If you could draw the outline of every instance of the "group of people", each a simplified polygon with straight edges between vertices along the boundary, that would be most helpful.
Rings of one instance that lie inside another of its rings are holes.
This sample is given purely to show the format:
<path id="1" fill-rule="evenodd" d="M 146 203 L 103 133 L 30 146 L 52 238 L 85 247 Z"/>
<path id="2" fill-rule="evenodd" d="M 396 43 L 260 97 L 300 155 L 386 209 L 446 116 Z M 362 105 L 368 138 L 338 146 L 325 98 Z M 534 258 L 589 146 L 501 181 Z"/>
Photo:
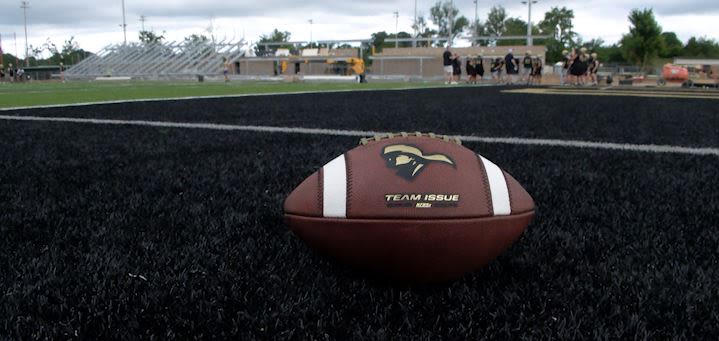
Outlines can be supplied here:
<path id="1" fill-rule="evenodd" d="M 600 64 L 596 53 L 589 53 L 587 48 L 583 47 L 578 50 L 572 48 L 572 51 L 564 50 L 562 53 L 563 57 L 562 66 L 562 74 L 560 80 L 560 85 L 571 85 L 578 86 L 589 85 L 596 86 L 598 83 L 598 79 L 597 74 Z"/>
<path id="2" fill-rule="evenodd" d="M 23 68 L 14 67 L 12 63 L 8 65 L 7 69 L 0 63 L 0 82 L 4 82 L 9 81 L 9 82 L 20 81 L 24 79 L 24 74 L 25 72 Z"/>
<path id="3" fill-rule="evenodd" d="M 527 51 L 522 59 L 515 58 L 513 54 L 513 50 L 509 49 L 507 55 L 503 58 L 498 57 L 491 60 L 490 69 L 492 80 L 497 84 L 505 84 L 510 85 L 522 83 L 527 84 L 541 84 L 543 69 L 543 64 L 541 56 L 532 56 L 531 51 Z M 457 53 L 453 53 L 447 48 L 443 54 L 443 62 L 445 77 L 445 84 L 458 84 L 461 78 L 462 73 L 461 66 L 461 58 Z M 484 58 L 481 56 L 470 56 L 466 58 L 466 62 L 465 69 L 468 76 L 467 82 L 471 84 L 475 84 L 483 79 L 485 71 Z"/>

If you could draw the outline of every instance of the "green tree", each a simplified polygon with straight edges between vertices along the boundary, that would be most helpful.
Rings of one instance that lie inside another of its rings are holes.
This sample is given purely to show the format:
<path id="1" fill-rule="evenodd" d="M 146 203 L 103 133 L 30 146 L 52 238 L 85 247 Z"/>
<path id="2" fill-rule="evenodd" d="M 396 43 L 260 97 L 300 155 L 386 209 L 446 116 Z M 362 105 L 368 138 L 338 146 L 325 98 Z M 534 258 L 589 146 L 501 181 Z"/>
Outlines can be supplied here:
<path id="1" fill-rule="evenodd" d="M 184 42 L 187 44 L 204 44 L 208 43 L 210 39 L 206 36 L 205 35 L 191 34 L 191 35 L 184 38 Z"/>
<path id="2" fill-rule="evenodd" d="M 429 28 L 423 14 L 420 14 L 417 19 L 416 23 L 412 25 L 413 30 L 416 30 L 418 38 L 430 38 L 438 33 L 437 31 Z M 430 44 L 425 41 L 418 41 L 417 44 L 419 46 L 424 46 L 429 47 Z"/>
<path id="3" fill-rule="evenodd" d="M 566 8 L 552 7 L 550 11 L 546 12 L 543 19 L 538 24 L 540 34 L 551 35 L 552 38 L 545 40 L 536 40 L 535 43 L 547 46 L 547 53 L 546 57 L 548 62 L 556 62 L 562 59 L 562 51 L 571 48 L 576 42 L 577 35 L 573 30 L 574 11 Z"/>
<path id="4" fill-rule="evenodd" d="M 60 51 L 63 63 L 65 64 L 72 65 L 77 63 L 82 60 L 88 56 L 88 52 L 80 48 L 79 44 L 74 40 L 74 36 L 71 36 L 69 40 L 65 40 Z"/>
<path id="5" fill-rule="evenodd" d="M 507 19 L 507 14 L 505 8 L 501 6 L 493 6 L 488 14 L 488 17 L 485 25 L 487 34 L 498 37 L 502 35 L 505 31 L 505 23 Z"/>
<path id="6" fill-rule="evenodd" d="M 522 20 L 518 18 L 507 18 L 504 23 L 504 31 L 502 32 L 502 36 L 526 36 L 527 30 L 527 23 Z M 526 39 L 512 39 L 508 40 L 498 40 L 497 45 L 505 46 L 518 45 L 523 45 L 526 43 Z M 533 26 L 532 31 L 533 34 L 540 34 L 537 28 Z"/>
<path id="7" fill-rule="evenodd" d="M 682 55 L 684 46 L 682 42 L 678 39 L 677 35 L 673 32 L 664 32 L 661 34 L 662 40 L 662 48 L 659 54 L 660 57 L 665 58 L 673 58 Z"/>
<path id="8" fill-rule="evenodd" d="M 574 14 L 573 10 L 568 9 L 565 7 L 559 8 L 554 6 L 550 11 L 546 12 L 543 19 L 537 24 L 542 34 L 552 35 L 564 48 L 568 48 L 572 46 L 577 35 L 573 30 L 573 24 Z"/>
<path id="9" fill-rule="evenodd" d="M 165 33 L 163 30 L 163 34 L 159 35 L 154 32 L 155 31 L 149 31 L 145 30 L 139 32 L 139 39 L 143 44 L 147 44 L 160 43 L 165 39 L 164 34 Z"/>
<path id="10" fill-rule="evenodd" d="M 452 1 L 438 1 L 430 10 L 430 16 L 432 21 L 438 28 L 438 34 L 443 37 L 448 37 L 452 40 L 466 29 L 469 24 L 469 22 L 467 18 L 463 16 L 458 16 L 459 10 Z"/>
<path id="11" fill-rule="evenodd" d="M 662 30 L 655 18 L 652 9 L 635 9 L 630 12 L 629 19 L 631 23 L 630 32 L 622 37 L 620 41 L 625 58 L 630 61 L 645 68 L 657 57 L 662 48 Z"/>
<path id="12" fill-rule="evenodd" d="M 710 58 L 719 58 L 719 44 L 717 41 L 703 37 L 697 38 L 692 36 L 688 41 L 685 47 L 685 57 Z"/>
<path id="13" fill-rule="evenodd" d="M 581 44 L 581 47 L 585 47 L 586 48 L 591 52 L 595 52 L 602 47 L 605 43 L 605 41 L 601 38 L 596 38 Z"/>
<path id="14" fill-rule="evenodd" d="M 488 34 L 486 25 L 482 21 L 478 19 L 469 26 L 470 34 L 473 36 L 485 36 Z M 477 41 L 472 41 L 473 45 L 477 44 L 479 42 Z"/>
<path id="15" fill-rule="evenodd" d="M 275 28 L 270 34 L 266 35 L 261 35 L 260 39 L 255 47 L 255 51 L 257 56 L 263 55 L 272 54 L 279 48 L 286 48 L 290 49 L 293 47 L 289 44 L 278 46 L 277 45 L 265 47 L 262 43 L 275 43 L 288 42 L 290 41 L 291 33 L 287 31 L 280 31 Z"/>
<path id="16" fill-rule="evenodd" d="M 616 44 L 612 44 L 611 46 L 604 45 L 597 47 L 595 51 L 598 55 L 599 60 L 603 63 L 618 64 L 626 64 L 628 61 L 625 59 L 620 46 Z"/>
<path id="17" fill-rule="evenodd" d="M 371 39 L 372 41 L 371 45 L 375 47 L 375 52 L 380 53 L 385 45 L 385 41 L 388 37 L 388 36 L 387 32 L 383 31 L 379 31 L 381 32 L 376 32 L 371 35 Z"/>

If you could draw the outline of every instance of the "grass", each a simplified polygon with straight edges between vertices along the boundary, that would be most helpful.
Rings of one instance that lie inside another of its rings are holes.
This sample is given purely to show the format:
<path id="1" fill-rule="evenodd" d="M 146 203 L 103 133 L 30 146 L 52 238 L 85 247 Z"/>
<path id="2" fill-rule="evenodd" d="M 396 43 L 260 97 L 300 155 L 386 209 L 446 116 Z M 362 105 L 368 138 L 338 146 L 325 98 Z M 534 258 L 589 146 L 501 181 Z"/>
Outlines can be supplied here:
<path id="1" fill-rule="evenodd" d="M 135 81 L 105 83 L 97 82 L 39 82 L 14 84 L 6 83 L 0 83 L 0 108 L 64 104 L 143 99 L 155 99 L 202 96 L 222 96 L 248 94 L 314 91 L 347 90 L 376 90 L 425 87 L 428 85 L 403 83 L 369 83 L 365 84 L 347 83 L 280 83 L 258 82 L 232 82 L 228 83 L 212 82 L 201 83 L 188 81 L 181 82 Z"/>

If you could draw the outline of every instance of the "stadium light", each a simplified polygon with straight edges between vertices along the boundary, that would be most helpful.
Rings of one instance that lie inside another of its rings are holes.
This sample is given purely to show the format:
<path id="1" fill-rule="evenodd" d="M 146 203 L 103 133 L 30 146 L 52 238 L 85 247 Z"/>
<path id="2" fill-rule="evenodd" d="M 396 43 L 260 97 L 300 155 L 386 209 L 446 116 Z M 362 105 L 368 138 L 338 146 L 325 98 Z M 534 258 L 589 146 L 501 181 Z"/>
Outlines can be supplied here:
<path id="1" fill-rule="evenodd" d="M 127 41 L 126 29 L 127 25 L 126 23 L 125 8 L 125 2 L 126 1 L 122 0 L 122 13 L 123 21 L 121 25 L 120 25 L 123 29 L 124 41 L 124 45 L 126 45 Z"/>
<path id="2" fill-rule="evenodd" d="M 531 18 L 532 4 L 535 4 L 539 1 L 535 0 L 529 0 L 527 1 L 522 1 L 522 4 L 526 4 L 528 5 L 528 9 L 527 36 L 527 46 L 531 46 L 533 45 L 532 34 L 532 25 Z"/>
<path id="3" fill-rule="evenodd" d="M 475 14 L 473 26 L 474 30 L 473 35 L 478 35 L 478 0 L 473 0 L 473 2 L 475 6 Z M 474 46 L 476 44 L 476 40 L 473 40 L 472 42 L 472 46 Z"/>
<path id="4" fill-rule="evenodd" d="M 395 17 L 396 22 L 395 33 L 395 37 L 398 38 L 398 21 L 399 13 L 398 11 L 394 11 L 393 13 Z M 398 48 L 398 41 L 395 41 L 395 48 Z"/>
<path id="5" fill-rule="evenodd" d="M 414 20 L 413 22 L 414 36 L 412 37 L 416 38 L 418 35 L 417 16 L 417 0 L 415 0 L 414 3 Z M 413 47 L 416 47 L 416 41 L 413 42 Z"/>
<path id="6" fill-rule="evenodd" d="M 29 68 L 29 51 L 28 47 L 27 28 L 27 17 L 26 13 L 28 8 L 29 8 L 29 2 L 27 1 L 21 1 L 21 8 L 23 9 L 24 19 L 25 42 L 25 66 Z"/>
<path id="7" fill-rule="evenodd" d="M 313 40 L 312 33 L 313 19 L 309 19 L 308 21 L 310 25 L 310 39 L 309 44 L 311 48 L 312 40 Z"/>

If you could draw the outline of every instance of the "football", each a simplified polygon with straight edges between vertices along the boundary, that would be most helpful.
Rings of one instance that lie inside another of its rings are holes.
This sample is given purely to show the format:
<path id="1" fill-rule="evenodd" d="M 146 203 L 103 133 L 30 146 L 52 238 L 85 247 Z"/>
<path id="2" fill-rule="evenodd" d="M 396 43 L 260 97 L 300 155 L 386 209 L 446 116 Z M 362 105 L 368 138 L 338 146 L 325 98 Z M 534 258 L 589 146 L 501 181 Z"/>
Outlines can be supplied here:
<path id="1" fill-rule="evenodd" d="M 284 218 L 291 230 L 307 244 L 321 253 L 351 267 L 392 279 L 425 282 L 435 282 L 455 279 L 480 268 L 497 257 L 520 237 L 534 216 L 534 201 L 522 186 L 509 174 L 490 161 L 462 145 L 458 139 L 434 134 L 401 133 L 362 139 L 360 145 L 329 162 L 295 188 L 284 202 Z"/>

